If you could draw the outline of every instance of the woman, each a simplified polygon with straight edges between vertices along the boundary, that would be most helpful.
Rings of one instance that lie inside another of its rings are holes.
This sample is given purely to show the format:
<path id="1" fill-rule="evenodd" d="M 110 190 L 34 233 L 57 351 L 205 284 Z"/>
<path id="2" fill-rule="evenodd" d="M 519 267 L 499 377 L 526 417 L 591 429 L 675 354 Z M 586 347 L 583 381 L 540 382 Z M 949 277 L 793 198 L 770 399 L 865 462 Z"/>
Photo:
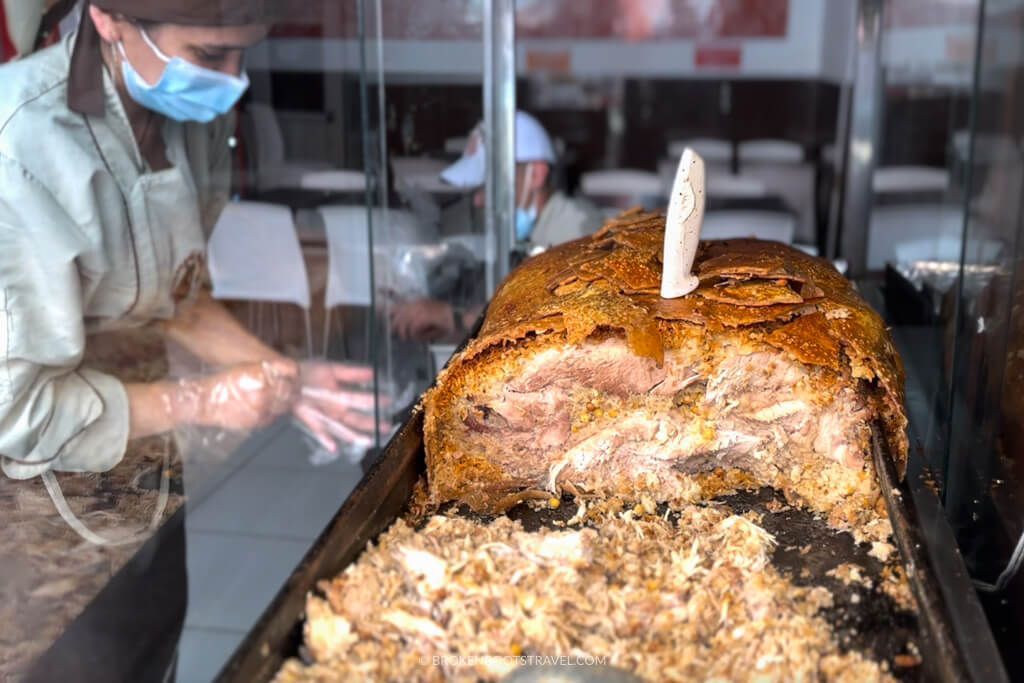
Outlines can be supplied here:
<path id="1" fill-rule="evenodd" d="M 128 440 L 195 424 L 244 431 L 291 410 L 326 443 L 331 443 L 322 416 L 353 429 L 372 432 L 373 420 L 354 410 L 372 405 L 372 393 L 343 391 L 343 385 L 369 381 L 371 370 L 332 365 L 297 365 L 255 339 L 201 289 L 205 241 L 228 197 L 231 161 L 228 140 L 234 126 L 229 113 L 249 84 L 243 69 L 244 49 L 265 37 L 276 10 L 260 0 L 101 0 L 85 5 L 79 32 L 47 50 L 0 68 L 0 451 L 3 471 L 12 478 L 48 477 L 51 470 L 103 472 L 120 462 Z M 220 372 L 181 380 L 129 384 L 80 365 L 89 334 L 150 323 Z M 323 404 L 304 399 L 300 388 L 311 384 L 322 390 Z M 98 639 L 103 625 L 88 630 Z M 93 643 L 96 655 L 107 650 Z M 131 618 L 118 615 L 121 626 Z"/>
<path id="2" fill-rule="evenodd" d="M 373 422 L 330 401 L 317 405 L 297 400 L 300 382 L 340 390 L 343 383 L 368 381 L 369 369 L 338 366 L 297 366 L 247 333 L 220 305 L 199 291 L 205 240 L 227 198 L 230 178 L 229 112 L 248 85 L 241 64 L 245 48 L 265 37 L 273 12 L 261 3 L 230 0 L 216 2 L 108 0 L 87 7 L 78 37 L 0 70 L 0 312 L 0 449 L 6 474 L 24 479 L 48 470 L 103 471 L 118 463 L 127 440 L 191 424 L 246 430 L 292 408 L 326 441 L 329 437 L 313 411 L 372 432 Z M 177 342 L 223 372 L 189 380 L 124 386 L 110 377 L 77 367 L 88 333 L 156 322 Z M 370 401 L 369 394 L 357 394 L 349 404 Z"/>

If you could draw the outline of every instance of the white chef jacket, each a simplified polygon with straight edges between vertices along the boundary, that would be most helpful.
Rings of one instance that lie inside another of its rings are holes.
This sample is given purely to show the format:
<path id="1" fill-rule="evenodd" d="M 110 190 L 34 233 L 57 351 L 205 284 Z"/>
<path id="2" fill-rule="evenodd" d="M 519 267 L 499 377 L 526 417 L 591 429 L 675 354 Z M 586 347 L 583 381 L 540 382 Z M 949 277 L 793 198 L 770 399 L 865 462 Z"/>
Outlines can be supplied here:
<path id="1" fill-rule="evenodd" d="M 229 193 L 231 155 L 228 143 L 233 121 L 225 116 L 208 125 L 165 121 L 163 131 L 171 168 L 153 172 L 142 158 L 119 98 L 107 73 L 104 77 L 106 116 L 87 116 L 69 110 L 66 95 L 72 34 L 56 45 L 27 58 L 0 67 L 0 452 L 3 472 L 14 478 L 29 478 L 51 469 L 70 471 L 106 471 L 122 459 L 129 431 L 129 408 L 124 385 L 111 376 L 80 366 L 89 333 L 138 325 L 175 315 L 178 306 L 192 299 L 202 273 L 206 240 Z"/>
<path id="2" fill-rule="evenodd" d="M 531 244 L 548 247 L 590 235 L 601 227 L 604 217 L 596 206 L 584 198 L 571 198 L 560 192 L 556 192 L 550 196 L 539 214 L 529 239 Z"/>

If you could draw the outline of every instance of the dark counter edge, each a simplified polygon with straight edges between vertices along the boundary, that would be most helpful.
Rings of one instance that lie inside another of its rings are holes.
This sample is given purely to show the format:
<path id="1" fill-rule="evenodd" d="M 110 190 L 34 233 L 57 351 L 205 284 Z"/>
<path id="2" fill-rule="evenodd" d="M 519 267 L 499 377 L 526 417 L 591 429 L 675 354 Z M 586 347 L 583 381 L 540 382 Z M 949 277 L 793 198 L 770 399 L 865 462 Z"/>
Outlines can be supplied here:
<path id="1" fill-rule="evenodd" d="M 947 653 L 947 657 L 938 659 L 931 672 L 938 680 L 948 683 L 967 681 L 1001 683 L 1009 680 L 989 624 L 937 495 L 926 482 L 919 458 L 910 457 L 905 480 L 899 480 L 892 460 L 885 451 L 877 429 L 871 442 L 875 464 L 893 531 L 921 617 L 922 655 L 927 659 L 927 651 Z"/>

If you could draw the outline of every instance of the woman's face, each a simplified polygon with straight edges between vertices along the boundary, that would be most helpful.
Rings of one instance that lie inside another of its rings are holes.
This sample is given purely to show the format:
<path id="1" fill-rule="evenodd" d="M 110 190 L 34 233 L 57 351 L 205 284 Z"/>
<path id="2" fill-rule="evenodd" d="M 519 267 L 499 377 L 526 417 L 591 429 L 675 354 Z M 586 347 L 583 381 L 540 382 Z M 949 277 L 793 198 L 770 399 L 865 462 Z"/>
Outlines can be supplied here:
<path id="1" fill-rule="evenodd" d="M 266 37 L 269 27 L 262 24 L 222 27 L 201 27 L 172 24 L 156 24 L 146 29 L 146 33 L 163 54 L 170 58 L 179 57 L 198 66 L 237 76 L 241 73 L 243 53 L 246 49 Z M 115 48 L 119 40 L 123 46 L 125 55 L 132 66 L 147 83 L 155 85 L 163 72 L 165 63 L 144 40 L 139 26 L 123 18 L 109 15 L 99 10 L 100 17 L 93 17 L 102 38 L 114 47 L 115 59 L 121 60 L 120 52 Z"/>
<path id="2" fill-rule="evenodd" d="M 168 57 L 179 57 L 198 66 L 237 76 L 242 72 L 242 60 L 245 49 L 266 37 L 268 29 L 265 25 L 254 25 L 235 27 L 196 27 L 167 24 L 159 24 L 146 31 L 152 42 Z M 125 54 L 132 65 L 147 83 L 155 84 L 161 75 L 166 64 L 144 41 L 139 27 L 126 23 L 122 38 Z"/>

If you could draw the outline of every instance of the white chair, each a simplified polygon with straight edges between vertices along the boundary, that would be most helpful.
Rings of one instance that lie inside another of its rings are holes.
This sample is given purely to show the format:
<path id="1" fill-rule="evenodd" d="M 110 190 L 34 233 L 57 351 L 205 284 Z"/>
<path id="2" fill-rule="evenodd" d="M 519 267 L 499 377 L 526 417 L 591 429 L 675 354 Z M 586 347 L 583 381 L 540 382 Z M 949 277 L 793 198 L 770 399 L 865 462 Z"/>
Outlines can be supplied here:
<path id="1" fill-rule="evenodd" d="M 724 199 L 764 197 L 767 193 L 764 182 L 757 178 L 733 173 L 726 167 L 710 168 L 706 164 L 706 186 L 708 197 Z M 662 194 L 667 197 L 670 193 L 678 166 L 679 160 L 666 159 L 659 163 L 659 176 L 662 182 Z"/>
<path id="2" fill-rule="evenodd" d="M 961 205 L 927 204 L 908 204 L 874 207 L 871 212 L 868 239 L 867 266 L 869 270 L 881 270 L 889 262 L 906 263 L 924 260 L 959 262 L 964 232 L 964 215 Z M 969 231 L 968 252 L 987 262 L 996 257 L 1002 249 L 1001 242 L 989 237 L 982 223 L 973 221 Z"/>
<path id="3" fill-rule="evenodd" d="M 357 192 L 364 191 L 366 187 L 366 175 L 362 171 L 354 170 L 323 170 L 305 172 L 300 176 L 299 184 L 300 188 L 319 190 L 330 192 Z"/>
<path id="4" fill-rule="evenodd" d="M 208 243 L 208 264 L 215 298 L 294 304 L 302 308 L 305 319 L 307 354 L 312 358 L 312 337 L 310 317 L 310 294 L 306 268 L 294 225 L 291 210 L 284 206 L 255 202 L 240 201 L 228 203 L 220 215 Z"/>
<path id="5" fill-rule="evenodd" d="M 643 196 L 660 195 L 662 191 L 662 185 L 661 180 L 656 173 L 643 170 L 625 169 L 594 170 L 583 174 L 581 180 L 581 188 L 583 193 L 589 195 L 638 195 Z"/>
<path id="6" fill-rule="evenodd" d="M 252 126 L 251 133 L 255 149 L 253 170 L 257 187 L 262 190 L 299 187 L 304 175 L 314 171 L 327 171 L 333 169 L 333 165 L 323 160 L 287 160 L 284 137 L 277 115 L 269 104 L 258 102 L 251 102 L 246 108 L 245 112 Z"/>
<path id="7" fill-rule="evenodd" d="M 816 233 L 814 224 L 815 212 L 815 169 L 813 164 L 804 161 L 804 149 L 797 143 L 785 140 L 759 139 L 744 141 L 738 145 L 739 170 L 742 175 L 755 178 L 763 182 L 767 194 L 773 194 L 782 198 L 797 214 L 797 237 L 803 241 L 814 241 Z"/>
<path id="8" fill-rule="evenodd" d="M 328 245 L 328 270 L 324 304 L 325 316 L 323 335 L 323 348 L 326 356 L 330 333 L 331 311 L 335 306 L 344 305 L 370 307 L 374 285 L 382 293 L 397 289 L 425 291 L 426 273 L 395 273 L 394 263 L 402 264 L 401 246 L 417 242 L 419 227 L 414 215 L 409 212 L 395 209 L 385 210 L 374 207 L 372 214 L 375 241 L 374 256 L 375 283 L 371 282 L 368 225 L 368 212 L 366 206 L 323 206 L 318 209 L 324 223 Z M 422 283 L 397 282 L 398 277 L 422 279 Z"/>
<path id="9" fill-rule="evenodd" d="M 1021 161 L 1022 151 L 1015 140 L 1008 135 L 994 134 L 981 132 L 974 135 L 973 163 L 977 164 L 1014 163 Z M 951 139 L 951 145 L 955 161 L 962 163 L 967 163 L 970 150 L 970 132 L 966 130 L 955 131 Z"/>
<path id="10" fill-rule="evenodd" d="M 741 166 L 745 163 L 801 163 L 804 159 L 804 150 L 800 144 L 792 141 L 779 139 L 751 139 L 738 144 L 738 159 Z"/>
<path id="11" fill-rule="evenodd" d="M 766 211 L 739 210 L 708 211 L 704 217 L 700 232 L 701 239 L 730 239 L 754 237 L 760 239 L 771 240 L 789 244 L 793 242 L 796 226 L 794 217 L 790 214 Z"/>
<path id="12" fill-rule="evenodd" d="M 257 138 L 256 143 L 256 152 L 257 162 L 260 168 L 267 168 L 283 164 L 285 159 L 285 152 L 283 134 L 276 116 L 271 106 L 258 102 L 252 102 L 246 109 L 247 114 L 251 118 Z"/>
<path id="13" fill-rule="evenodd" d="M 706 185 L 708 196 L 714 198 L 752 198 L 763 197 L 768 193 L 764 182 L 758 178 L 736 174 L 726 173 L 728 174 L 707 174 Z"/>
<path id="14" fill-rule="evenodd" d="M 875 194 L 898 193 L 944 193 L 950 186 L 950 176 L 948 171 L 942 168 L 922 166 L 905 165 L 876 168 L 872 179 L 873 190 Z"/>
<path id="15" fill-rule="evenodd" d="M 706 166 L 719 165 L 731 167 L 733 150 L 731 141 L 718 138 L 695 138 L 684 140 L 677 140 L 670 142 L 667 150 L 668 156 L 675 159 L 677 163 L 687 147 L 691 148 L 704 159 Z"/>

